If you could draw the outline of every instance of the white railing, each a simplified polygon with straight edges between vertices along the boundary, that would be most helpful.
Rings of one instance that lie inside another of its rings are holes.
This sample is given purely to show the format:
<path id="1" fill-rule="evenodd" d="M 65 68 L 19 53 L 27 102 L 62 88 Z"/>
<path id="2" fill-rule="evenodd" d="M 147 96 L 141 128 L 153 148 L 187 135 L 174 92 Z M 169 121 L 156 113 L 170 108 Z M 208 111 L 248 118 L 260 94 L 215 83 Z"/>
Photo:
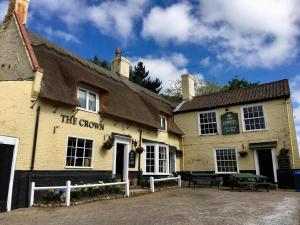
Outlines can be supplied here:
<path id="1" fill-rule="evenodd" d="M 181 177 L 180 175 L 176 177 L 171 177 L 165 178 L 155 179 L 152 177 L 150 177 L 150 190 L 151 192 L 155 192 L 155 187 L 154 183 L 160 181 L 166 181 L 173 180 L 177 180 L 178 184 L 178 187 L 181 187 Z"/>
<path id="2" fill-rule="evenodd" d="M 31 183 L 30 194 L 29 203 L 29 207 L 32 207 L 34 203 L 34 199 L 35 191 L 50 190 L 65 190 L 66 195 L 65 198 L 65 204 L 66 206 L 70 206 L 71 196 L 71 190 L 73 189 L 82 188 L 99 187 L 110 186 L 121 185 L 125 185 L 125 197 L 129 197 L 130 196 L 129 185 L 129 181 L 127 180 L 123 182 L 105 183 L 96 184 L 76 185 L 71 186 L 71 181 L 67 181 L 66 184 L 66 186 L 56 186 L 40 187 L 36 187 L 34 182 Z"/>

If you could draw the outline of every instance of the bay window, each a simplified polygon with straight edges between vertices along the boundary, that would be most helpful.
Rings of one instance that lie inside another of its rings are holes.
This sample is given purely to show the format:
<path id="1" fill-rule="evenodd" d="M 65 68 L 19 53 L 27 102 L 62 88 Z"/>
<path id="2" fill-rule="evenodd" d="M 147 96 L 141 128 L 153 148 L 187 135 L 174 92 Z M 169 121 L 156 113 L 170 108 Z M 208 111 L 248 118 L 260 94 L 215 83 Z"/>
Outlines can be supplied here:
<path id="1" fill-rule="evenodd" d="M 169 172 L 169 167 L 168 162 L 169 150 L 168 146 L 154 143 L 150 143 L 145 145 L 145 157 L 144 164 L 145 162 L 144 174 L 159 175 L 167 175 Z"/>

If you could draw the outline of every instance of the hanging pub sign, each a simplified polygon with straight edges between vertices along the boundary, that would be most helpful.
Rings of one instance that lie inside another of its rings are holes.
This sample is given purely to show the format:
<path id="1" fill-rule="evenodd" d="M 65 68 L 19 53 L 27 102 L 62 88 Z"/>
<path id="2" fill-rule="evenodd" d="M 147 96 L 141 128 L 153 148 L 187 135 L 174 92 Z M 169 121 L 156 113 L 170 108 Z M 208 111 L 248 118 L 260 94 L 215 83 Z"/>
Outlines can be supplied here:
<path id="1" fill-rule="evenodd" d="M 136 154 L 134 150 L 131 150 L 129 153 L 129 168 L 135 168 Z"/>
<path id="2" fill-rule="evenodd" d="M 222 134 L 225 135 L 238 134 L 240 132 L 239 127 L 238 115 L 237 113 L 227 112 L 221 116 Z"/>

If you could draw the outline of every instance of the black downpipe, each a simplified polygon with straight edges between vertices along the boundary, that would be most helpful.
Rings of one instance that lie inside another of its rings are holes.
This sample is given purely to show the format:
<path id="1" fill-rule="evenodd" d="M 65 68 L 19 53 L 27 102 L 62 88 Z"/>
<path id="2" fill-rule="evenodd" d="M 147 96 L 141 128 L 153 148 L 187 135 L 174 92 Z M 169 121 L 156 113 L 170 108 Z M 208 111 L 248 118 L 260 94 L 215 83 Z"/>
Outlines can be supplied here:
<path id="1" fill-rule="evenodd" d="M 31 186 L 31 183 L 33 179 L 33 173 L 35 162 L 36 151 L 37 139 L 39 126 L 40 114 L 40 106 L 38 106 L 36 112 L 35 127 L 34 132 L 33 143 L 32 154 L 30 170 L 28 180 L 28 205 L 29 207 L 29 202 Z"/>
<path id="2" fill-rule="evenodd" d="M 40 106 L 38 106 L 36 112 L 35 128 L 34 133 L 33 142 L 32 155 L 30 171 L 32 172 L 34 169 L 35 160 L 36 150 L 37 139 L 39 126 L 40 110 Z"/>

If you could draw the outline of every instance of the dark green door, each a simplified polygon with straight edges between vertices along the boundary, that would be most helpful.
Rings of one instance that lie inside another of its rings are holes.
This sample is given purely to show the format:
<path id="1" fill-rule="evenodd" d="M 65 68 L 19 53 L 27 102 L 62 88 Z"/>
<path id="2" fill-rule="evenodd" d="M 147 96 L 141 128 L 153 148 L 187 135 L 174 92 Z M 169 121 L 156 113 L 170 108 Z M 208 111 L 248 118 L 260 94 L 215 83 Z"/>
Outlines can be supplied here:
<path id="1" fill-rule="evenodd" d="M 14 146 L 10 145 L 0 144 L 0 192 L 0 211 L 6 211 L 8 193 L 10 178 L 11 169 L 12 161 L 13 156 Z"/>

